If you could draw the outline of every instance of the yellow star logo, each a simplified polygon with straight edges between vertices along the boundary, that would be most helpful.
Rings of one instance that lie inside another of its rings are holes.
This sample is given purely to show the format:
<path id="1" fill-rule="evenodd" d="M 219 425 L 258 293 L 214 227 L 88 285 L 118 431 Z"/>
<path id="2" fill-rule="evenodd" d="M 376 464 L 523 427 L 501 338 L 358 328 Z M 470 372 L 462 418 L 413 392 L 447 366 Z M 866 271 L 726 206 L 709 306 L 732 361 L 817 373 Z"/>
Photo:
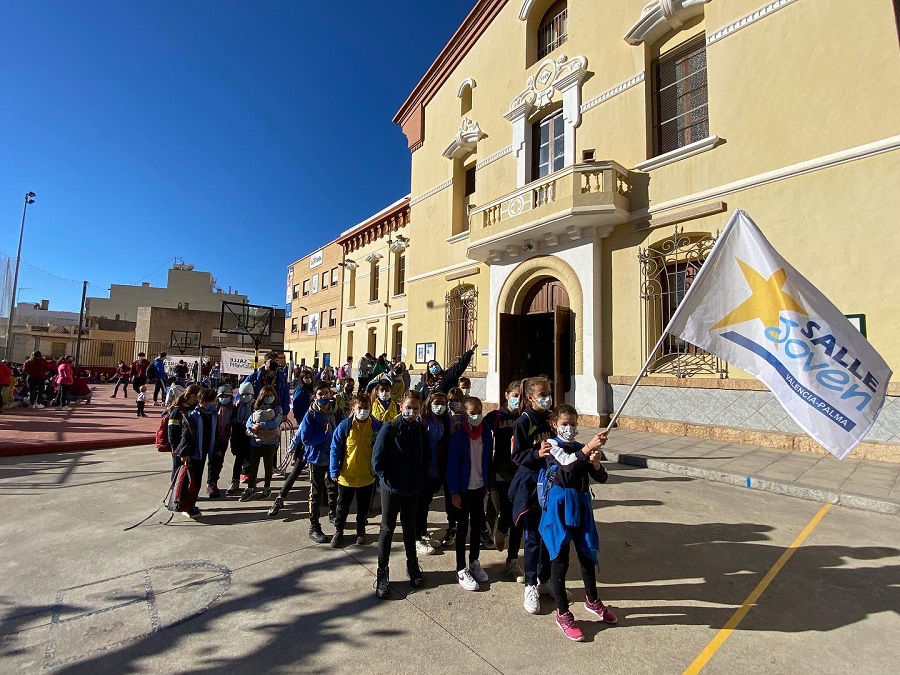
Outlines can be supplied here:
<path id="1" fill-rule="evenodd" d="M 779 316 L 781 311 L 788 310 L 808 315 L 807 311 L 789 295 L 782 290 L 786 280 L 786 274 L 784 269 L 777 270 L 767 279 L 749 265 L 741 260 L 736 259 L 752 292 L 751 296 L 713 326 L 710 330 L 759 318 L 765 327 L 775 327 L 779 325 Z"/>

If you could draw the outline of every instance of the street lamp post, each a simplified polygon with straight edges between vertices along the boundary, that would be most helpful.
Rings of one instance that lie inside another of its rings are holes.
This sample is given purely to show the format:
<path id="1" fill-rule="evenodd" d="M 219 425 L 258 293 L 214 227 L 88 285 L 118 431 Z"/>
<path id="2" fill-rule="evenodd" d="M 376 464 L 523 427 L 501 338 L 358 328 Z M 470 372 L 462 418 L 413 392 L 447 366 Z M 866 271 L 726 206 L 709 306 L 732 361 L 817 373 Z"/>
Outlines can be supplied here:
<path id="1" fill-rule="evenodd" d="M 21 222 L 14 275 L 12 291 L 12 300 L 9 313 L 7 329 L 6 348 L 6 356 L 7 360 L 11 360 L 13 347 L 12 340 L 12 332 L 16 299 L 17 295 L 16 291 L 17 285 L 23 239 L 28 204 L 34 204 L 34 198 L 36 195 L 32 190 L 24 195 L 24 201 L 23 214 Z"/>

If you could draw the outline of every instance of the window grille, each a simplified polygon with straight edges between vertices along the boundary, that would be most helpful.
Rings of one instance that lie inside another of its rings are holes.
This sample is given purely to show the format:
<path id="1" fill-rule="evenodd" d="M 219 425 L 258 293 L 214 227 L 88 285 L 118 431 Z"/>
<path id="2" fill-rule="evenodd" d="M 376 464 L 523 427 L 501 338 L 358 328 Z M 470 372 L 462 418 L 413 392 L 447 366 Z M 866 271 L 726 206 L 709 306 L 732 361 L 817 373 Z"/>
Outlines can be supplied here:
<path id="1" fill-rule="evenodd" d="M 445 367 L 449 367 L 460 355 L 472 348 L 475 342 L 477 313 L 477 306 L 478 290 L 472 285 L 459 285 L 446 294 L 446 312 L 447 328 L 445 346 Z M 470 366 L 474 368 L 475 358 Z"/>
<path id="2" fill-rule="evenodd" d="M 538 49 L 537 53 L 538 59 L 543 58 L 567 41 L 567 3 L 563 0 L 552 5 L 544 16 L 538 29 L 537 40 Z"/>
<path id="3" fill-rule="evenodd" d="M 682 229 L 677 228 L 673 236 L 639 251 L 638 256 L 641 272 L 640 296 L 642 305 L 642 361 L 650 360 L 647 372 L 668 374 L 678 377 L 688 377 L 700 374 L 716 374 L 723 378 L 728 377 L 727 363 L 703 350 L 671 334 L 665 336 L 658 349 L 650 354 L 683 298 L 715 242 L 716 237 L 706 234 L 684 234 Z"/>
<path id="4" fill-rule="evenodd" d="M 656 63 L 654 95 L 655 135 L 656 154 L 662 154 L 709 137 L 707 62 L 704 36 L 702 35 L 672 53 L 661 56 Z"/>

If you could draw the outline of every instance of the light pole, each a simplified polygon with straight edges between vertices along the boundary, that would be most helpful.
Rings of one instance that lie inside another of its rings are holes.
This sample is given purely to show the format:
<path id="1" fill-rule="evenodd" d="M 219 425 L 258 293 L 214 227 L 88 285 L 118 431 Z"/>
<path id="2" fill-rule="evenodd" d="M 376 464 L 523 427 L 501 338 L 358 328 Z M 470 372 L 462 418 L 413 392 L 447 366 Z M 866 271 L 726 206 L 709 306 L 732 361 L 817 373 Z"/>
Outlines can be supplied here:
<path id="1" fill-rule="evenodd" d="M 390 279 L 390 270 L 395 260 L 391 259 L 388 264 L 387 285 L 387 295 L 385 304 L 385 326 L 384 353 L 388 353 L 389 314 L 392 291 Z M 409 239 L 401 235 L 397 235 L 396 239 L 392 240 L 389 234 L 388 245 L 389 253 L 392 259 L 396 253 L 404 251 L 409 245 Z"/>
<path id="2" fill-rule="evenodd" d="M 16 293 L 23 238 L 28 204 L 34 204 L 34 198 L 36 195 L 32 190 L 24 195 L 24 201 L 23 214 L 21 222 L 14 275 L 12 293 L 12 300 L 9 313 L 7 329 L 6 348 L 6 356 L 7 360 L 11 360 L 13 347 L 12 340 L 12 331 L 14 319 L 14 315 L 17 292 Z"/>

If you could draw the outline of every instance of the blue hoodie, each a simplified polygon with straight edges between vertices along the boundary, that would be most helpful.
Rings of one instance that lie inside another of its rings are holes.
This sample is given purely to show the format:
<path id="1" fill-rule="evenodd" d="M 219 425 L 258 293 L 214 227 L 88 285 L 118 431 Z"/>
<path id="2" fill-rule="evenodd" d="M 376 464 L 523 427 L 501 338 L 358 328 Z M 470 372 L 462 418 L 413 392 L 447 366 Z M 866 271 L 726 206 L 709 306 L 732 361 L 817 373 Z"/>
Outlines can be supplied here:
<path id="1" fill-rule="evenodd" d="M 465 427 L 468 423 L 464 421 L 463 426 L 451 435 L 449 447 L 447 470 L 447 482 L 451 496 L 459 495 L 468 491 L 472 462 L 470 449 L 471 445 L 471 440 Z M 493 436 L 489 425 L 482 421 L 481 425 L 482 453 L 482 474 L 485 486 L 489 484 L 491 458 L 493 453 Z"/>
<path id="2" fill-rule="evenodd" d="M 320 413 L 310 409 L 302 420 L 299 431 L 300 438 L 305 449 L 304 460 L 310 464 L 327 466 L 329 462 L 333 431 L 327 431 L 325 417 Z"/>
<path id="3" fill-rule="evenodd" d="M 156 371 L 156 379 L 164 380 L 166 377 L 166 369 L 165 362 L 162 358 L 157 357 L 152 363 Z"/>

